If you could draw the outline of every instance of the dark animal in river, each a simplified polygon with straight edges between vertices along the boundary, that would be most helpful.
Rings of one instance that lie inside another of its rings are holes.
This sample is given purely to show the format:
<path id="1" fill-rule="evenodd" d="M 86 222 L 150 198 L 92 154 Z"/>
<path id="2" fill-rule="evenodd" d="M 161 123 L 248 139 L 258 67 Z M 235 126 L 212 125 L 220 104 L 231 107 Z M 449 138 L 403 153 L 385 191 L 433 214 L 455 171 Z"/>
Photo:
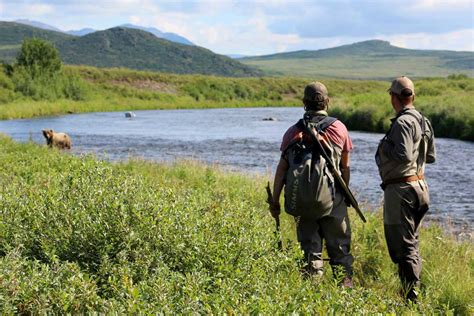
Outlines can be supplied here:
<path id="1" fill-rule="evenodd" d="M 136 117 L 136 114 L 133 112 L 126 112 L 125 115 L 126 118 L 132 118 Z"/>
<path id="2" fill-rule="evenodd" d="M 267 117 L 262 119 L 264 121 L 276 121 L 278 120 L 274 117 Z"/>

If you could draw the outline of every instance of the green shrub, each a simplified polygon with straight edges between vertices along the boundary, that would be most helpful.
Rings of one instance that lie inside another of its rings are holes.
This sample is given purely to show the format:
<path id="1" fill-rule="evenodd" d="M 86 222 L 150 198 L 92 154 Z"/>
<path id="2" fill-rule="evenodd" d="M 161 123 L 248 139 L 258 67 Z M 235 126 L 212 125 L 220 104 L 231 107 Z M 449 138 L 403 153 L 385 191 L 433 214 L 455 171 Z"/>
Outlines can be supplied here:
<path id="1" fill-rule="evenodd" d="M 88 99 L 89 91 L 91 88 L 83 79 L 76 74 L 64 74 L 61 79 L 61 82 L 63 86 L 62 91 L 63 96 L 67 99 L 70 99 L 76 101 L 80 101 Z"/>
<path id="2" fill-rule="evenodd" d="M 39 77 L 53 77 L 60 72 L 62 64 L 58 51 L 53 45 L 53 44 L 47 41 L 35 38 L 25 39 L 22 44 L 21 48 L 16 59 L 16 66 L 25 70 L 26 73 L 30 75 L 32 79 Z"/>

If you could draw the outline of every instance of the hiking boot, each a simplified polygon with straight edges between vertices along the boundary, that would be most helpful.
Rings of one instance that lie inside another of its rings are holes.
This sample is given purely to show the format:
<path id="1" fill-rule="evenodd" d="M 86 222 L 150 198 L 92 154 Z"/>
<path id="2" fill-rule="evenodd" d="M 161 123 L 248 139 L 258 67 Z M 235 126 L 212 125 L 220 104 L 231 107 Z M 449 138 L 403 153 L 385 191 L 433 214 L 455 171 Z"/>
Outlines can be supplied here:
<path id="1" fill-rule="evenodd" d="M 312 277 L 318 277 L 318 278 L 323 276 L 323 270 L 319 268 L 315 268 L 311 265 L 305 265 L 301 270 L 302 275 L 307 278 Z"/>
<path id="2" fill-rule="evenodd" d="M 353 288 L 353 284 L 352 279 L 350 276 L 345 276 L 343 280 L 340 283 L 341 286 L 345 288 Z"/>
<path id="3" fill-rule="evenodd" d="M 416 289 L 414 288 L 411 289 L 405 292 L 403 289 L 400 291 L 400 295 L 405 299 L 406 303 L 410 303 L 416 304 L 417 302 L 418 297 L 418 293 Z"/>

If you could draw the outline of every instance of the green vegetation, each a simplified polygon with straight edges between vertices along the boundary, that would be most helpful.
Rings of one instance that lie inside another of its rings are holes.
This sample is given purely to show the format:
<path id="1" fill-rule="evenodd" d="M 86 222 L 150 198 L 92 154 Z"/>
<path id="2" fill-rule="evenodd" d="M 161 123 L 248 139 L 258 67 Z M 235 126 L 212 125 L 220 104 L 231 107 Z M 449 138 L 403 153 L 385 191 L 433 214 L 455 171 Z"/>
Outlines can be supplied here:
<path id="1" fill-rule="evenodd" d="M 386 80 L 402 74 L 415 78 L 434 77 L 445 77 L 453 73 L 461 73 L 474 77 L 474 52 L 439 51 L 433 50 L 419 50 L 405 49 L 393 46 L 388 41 L 372 40 L 343 46 L 315 51 L 302 51 L 238 59 L 245 64 L 259 68 L 267 74 L 290 76 L 354 79 L 381 79 Z"/>
<path id="2" fill-rule="evenodd" d="M 180 75 L 119 69 L 101 69 L 90 67 L 65 66 L 62 71 L 63 77 L 53 85 L 39 85 L 38 93 L 31 95 L 23 91 L 21 81 L 15 79 L 15 73 L 8 75 L 9 71 L 0 72 L 0 119 L 25 118 L 39 116 L 82 112 L 151 109 L 205 108 L 228 107 L 275 106 L 301 106 L 301 96 L 305 85 L 313 79 L 284 77 L 238 78 L 231 78 L 197 75 Z M 420 110 L 432 120 L 437 136 L 474 140 L 474 80 L 463 75 L 455 75 L 448 78 L 421 79 L 415 81 L 417 96 L 415 103 Z M 357 81 L 328 79 L 323 81 L 329 89 L 331 98 L 330 112 L 345 122 L 350 129 L 377 132 L 384 132 L 389 126 L 393 111 L 386 91 L 390 83 L 381 81 Z"/>
<path id="3" fill-rule="evenodd" d="M 77 101 L 86 99 L 87 91 L 84 82 L 78 75 L 70 72 L 66 73 L 62 72 L 62 64 L 57 50 L 50 42 L 34 38 L 24 41 L 17 56 L 15 64 L 11 65 L 6 64 L 1 67 L 2 71 L 0 75 L 0 103 L 8 102 L 10 100 L 14 100 L 18 96 L 26 97 L 36 101 L 41 100 L 51 101 L 61 99 L 68 99 Z"/>
<path id="4" fill-rule="evenodd" d="M 384 241 L 381 212 L 367 213 L 368 223 L 364 225 L 351 213 L 353 232 L 353 253 L 355 257 L 355 289 L 348 290 L 337 287 L 328 265 L 321 280 L 303 278 L 299 272 L 301 255 L 295 236 L 293 218 L 282 214 L 282 229 L 285 251 L 280 253 L 275 249 L 274 223 L 267 210 L 264 187 L 265 179 L 221 172 L 217 168 L 189 162 L 161 165 L 138 161 L 116 164 L 98 161 L 91 157 L 78 158 L 33 144 L 17 144 L 6 138 L 0 138 L 0 302 L 2 313 L 50 314 L 103 312 L 104 313 L 227 314 L 339 314 L 343 313 L 366 314 L 382 313 L 387 314 L 472 314 L 474 283 L 474 251 L 472 243 L 457 242 L 437 227 L 423 228 L 421 235 L 421 251 L 424 258 L 422 295 L 418 306 L 406 306 L 398 295 L 399 283 L 395 267 L 390 261 Z"/>
<path id="5" fill-rule="evenodd" d="M 17 67 L 22 68 L 30 75 L 33 80 L 41 76 L 54 77 L 61 71 L 61 61 L 58 52 L 54 46 L 49 42 L 33 38 L 24 41 L 17 57 Z"/>

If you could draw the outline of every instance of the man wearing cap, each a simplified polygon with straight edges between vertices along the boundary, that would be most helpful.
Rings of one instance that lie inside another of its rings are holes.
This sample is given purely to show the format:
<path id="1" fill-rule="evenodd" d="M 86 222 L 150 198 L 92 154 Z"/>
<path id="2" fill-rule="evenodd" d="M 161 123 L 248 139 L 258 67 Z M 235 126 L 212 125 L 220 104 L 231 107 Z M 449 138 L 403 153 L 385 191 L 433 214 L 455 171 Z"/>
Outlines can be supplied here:
<path id="1" fill-rule="evenodd" d="M 429 194 L 424 175 L 425 164 L 435 162 L 435 150 L 433 129 L 429 120 L 419 113 L 412 104 L 415 98 L 415 91 L 413 83 L 407 76 L 394 79 L 389 90 L 392 106 L 396 113 L 396 117 L 392 119 L 391 127 L 379 144 L 376 155 L 376 161 L 382 181 L 381 187 L 384 191 L 384 228 L 387 245 L 392 261 L 398 265 L 398 273 L 403 286 L 402 293 L 407 300 L 416 301 L 418 288 L 420 284 L 421 260 L 419 251 L 418 238 L 420 223 L 428 210 Z"/>
<path id="2" fill-rule="evenodd" d="M 323 260 L 322 256 L 323 238 L 326 242 L 327 250 L 334 272 L 341 271 L 344 277 L 340 283 L 346 287 L 352 287 L 352 269 L 353 257 L 350 252 L 351 232 L 346 203 L 341 192 L 336 189 L 333 207 L 329 215 L 316 220 L 301 218 L 296 218 L 298 240 L 304 253 L 306 263 L 305 270 L 309 275 L 323 275 Z M 353 146 L 346 127 L 341 121 L 336 120 L 325 129 L 324 136 L 319 136 L 321 141 L 331 147 L 333 162 L 347 184 L 349 183 L 350 173 L 350 160 L 349 155 Z M 280 205 L 279 198 L 285 182 L 285 176 L 289 166 L 287 154 L 287 149 L 290 144 L 307 136 L 303 134 L 302 130 L 295 124 L 288 129 L 284 135 L 280 149 L 282 154 L 275 175 L 273 201 L 270 206 L 270 213 L 276 218 L 280 213 Z M 321 82 L 312 82 L 305 87 L 303 101 L 305 112 L 305 119 L 309 119 L 316 123 L 328 116 L 329 95 L 326 87 Z"/>

